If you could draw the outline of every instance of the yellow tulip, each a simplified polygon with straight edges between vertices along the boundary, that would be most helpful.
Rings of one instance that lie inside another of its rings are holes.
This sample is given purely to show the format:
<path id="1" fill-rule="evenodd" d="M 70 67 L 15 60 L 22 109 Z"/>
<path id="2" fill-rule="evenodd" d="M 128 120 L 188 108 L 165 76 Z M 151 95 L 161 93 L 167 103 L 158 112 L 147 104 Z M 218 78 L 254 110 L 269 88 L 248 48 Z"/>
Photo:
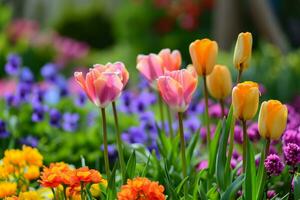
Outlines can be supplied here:
<path id="1" fill-rule="evenodd" d="M 194 66 L 198 75 L 201 76 L 205 75 L 203 76 L 209 75 L 212 71 L 215 64 L 216 59 L 218 51 L 218 46 L 216 42 L 208 39 L 203 39 L 201 40 L 197 40 L 191 43 L 189 47 L 190 55 Z"/>
<path id="2" fill-rule="evenodd" d="M 242 120 L 247 120 L 252 119 L 255 115 L 257 111 L 258 108 L 259 98 L 260 93 L 258 88 L 258 84 L 254 82 L 249 81 L 245 81 L 245 82 L 237 84 L 238 85 L 234 87 L 232 91 L 232 97 L 233 113 L 236 118 Z"/>
<path id="3" fill-rule="evenodd" d="M 223 65 L 215 65 L 213 70 L 211 74 L 207 77 L 207 84 L 208 90 L 212 97 L 217 98 L 215 99 L 221 100 L 225 99 L 230 93 L 232 88 L 232 83 L 231 74 L 227 67 Z"/>
<path id="4" fill-rule="evenodd" d="M 234 65 L 238 70 L 243 71 L 243 70 L 248 68 L 250 62 L 252 49 L 252 35 L 250 32 L 246 32 L 244 33 L 240 33 L 238 36 L 237 41 L 235 47 L 233 61 Z"/>
<path id="5" fill-rule="evenodd" d="M 268 101 L 264 101 L 261 105 L 258 122 L 258 127 L 260 135 L 264 138 L 277 140 L 278 139 L 279 139 L 286 127 L 288 111 L 286 106 L 281 103 L 280 101 L 274 100 L 270 100 Z"/>

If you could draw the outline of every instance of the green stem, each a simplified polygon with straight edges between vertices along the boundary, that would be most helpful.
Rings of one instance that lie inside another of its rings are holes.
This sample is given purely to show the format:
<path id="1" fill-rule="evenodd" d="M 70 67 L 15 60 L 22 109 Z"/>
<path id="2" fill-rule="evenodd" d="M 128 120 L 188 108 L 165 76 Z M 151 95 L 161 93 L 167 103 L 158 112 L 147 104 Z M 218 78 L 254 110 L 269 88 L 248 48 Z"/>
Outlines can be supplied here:
<path id="1" fill-rule="evenodd" d="M 225 167 L 226 173 L 229 173 L 231 160 L 233 152 L 234 142 L 234 132 L 235 122 L 236 122 L 235 118 L 232 118 L 231 126 L 230 131 L 229 147 L 228 154 L 228 158 L 226 162 L 226 166 Z"/>
<path id="2" fill-rule="evenodd" d="M 243 133 L 243 172 L 245 172 L 246 166 L 246 159 L 247 143 L 247 129 L 246 120 L 240 120 L 242 121 Z"/>
<path id="3" fill-rule="evenodd" d="M 297 170 L 297 166 L 291 166 L 292 169 L 290 171 L 291 176 L 292 174 L 289 186 L 290 187 L 289 192 L 289 196 L 288 200 L 293 200 L 294 199 L 294 195 L 292 189 L 293 191 L 292 185 L 294 177 L 295 174 Z"/>
<path id="4" fill-rule="evenodd" d="M 204 89 L 205 105 L 205 118 L 207 130 L 207 141 L 208 149 L 210 149 L 210 142 L 211 138 L 209 137 L 211 137 L 210 130 L 210 122 L 208 110 L 208 93 L 206 79 L 206 75 L 203 76 L 204 85 Z"/>
<path id="5" fill-rule="evenodd" d="M 82 181 L 80 184 L 81 188 L 80 192 L 81 196 L 81 199 L 85 200 L 83 199 L 85 199 L 84 190 L 84 186 Z"/>
<path id="6" fill-rule="evenodd" d="M 264 161 L 267 156 L 268 156 L 270 147 L 270 138 L 267 138 L 266 141 L 264 155 L 260 158 L 264 160 L 261 161 Z M 265 168 L 263 174 L 263 179 L 267 180 L 266 181 L 264 186 L 263 184 L 263 186 L 265 193 L 266 198 L 267 196 L 268 187 L 267 184 L 268 186 L 268 181 L 270 177 L 268 176 L 267 176 Z"/>
<path id="7" fill-rule="evenodd" d="M 220 104 L 221 108 L 222 116 L 221 118 L 226 117 L 225 110 L 224 100 L 222 99 L 220 99 Z"/>
<path id="8" fill-rule="evenodd" d="M 240 82 L 242 74 L 242 68 L 241 66 L 238 72 L 238 76 L 236 81 L 236 85 L 237 84 Z"/>
<path id="9" fill-rule="evenodd" d="M 51 190 L 53 194 L 53 199 L 56 200 L 57 199 L 56 196 L 55 189 L 53 188 L 51 188 Z"/>
<path id="10" fill-rule="evenodd" d="M 167 110 L 167 114 L 168 124 L 169 128 L 170 138 L 173 138 L 174 137 L 174 133 L 172 125 L 172 118 L 171 111 L 168 105 L 166 105 Z"/>
<path id="11" fill-rule="evenodd" d="M 185 146 L 184 132 L 183 125 L 183 113 L 179 112 L 178 111 L 179 128 L 180 133 L 181 149 L 182 163 L 182 167 L 183 177 L 184 179 L 187 175 L 186 161 Z M 186 198 L 187 192 L 187 186 L 185 183 L 184 188 L 184 195 Z"/>
<path id="12" fill-rule="evenodd" d="M 122 175 L 123 183 L 125 182 L 126 170 L 124 158 L 123 151 L 123 146 L 121 138 L 121 135 L 119 127 L 118 118 L 116 107 L 116 106 L 115 102 L 112 102 L 113 113 L 114 117 L 115 124 L 117 135 L 116 139 L 117 141 L 118 152 L 120 165 Z"/>
<path id="13" fill-rule="evenodd" d="M 105 169 L 108 181 L 110 178 L 110 173 L 109 164 L 108 151 L 107 136 L 106 119 L 105 108 L 101 108 L 102 119 L 103 135 L 104 152 L 104 157 Z"/>
<path id="14" fill-rule="evenodd" d="M 158 101 L 159 105 L 160 117 L 162 126 L 162 130 L 165 134 L 165 126 L 164 122 L 165 122 L 164 118 L 163 105 L 163 101 L 161 96 L 158 91 L 157 95 L 158 93 Z"/>
<path id="15" fill-rule="evenodd" d="M 66 188 L 65 184 L 63 187 L 63 191 L 64 199 L 67 200 Z"/>

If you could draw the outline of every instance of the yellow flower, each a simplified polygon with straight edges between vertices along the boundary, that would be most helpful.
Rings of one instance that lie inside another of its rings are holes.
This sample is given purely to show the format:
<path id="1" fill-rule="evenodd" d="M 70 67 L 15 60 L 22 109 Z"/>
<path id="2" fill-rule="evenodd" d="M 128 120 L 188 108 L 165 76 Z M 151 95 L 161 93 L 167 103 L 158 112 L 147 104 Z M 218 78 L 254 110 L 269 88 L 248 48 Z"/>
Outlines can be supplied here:
<path id="1" fill-rule="evenodd" d="M 233 62 L 235 67 L 239 70 L 243 71 L 243 70 L 248 68 L 250 62 L 252 50 L 252 34 L 249 32 L 245 32 L 247 33 L 240 33 L 238 36 L 234 52 Z"/>
<path id="2" fill-rule="evenodd" d="M 235 86 L 232 91 L 232 97 L 233 113 L 235 117 L 241 120 L 247 120 L 252 119 L 255 115 L 257 111 L 259 102 L 259 97 L 260 93 L 258 88 L 258 84 L 254 82 L 249 81 L 245 81 L 247 82 L 240 83 Z"/>
<path id="3" fill-rule="evenodd" d="M 197 74 L 200 76 L 205 75 L 209 75 L 212 71 L 215 64 L 216 59 L 218 51 L 218 46 L 216 42 L 208 39 L 203 39 L 201 40 L 197 40 L 191 43 L 189 47 L 190 54 L 193 64 L 193 65 L 196 70 Z"/>
<path id="4" fill-rule="evenodd" d="M 0 198 L 3 198 L 11 196 L 15 194 L 17 189 L 17 185 L 16 183 L 8 182 L 0 182 Z"/>
<path id="5" fill-rule="evenodd" d="M 38 178 L 40 175 L 40 171 L 38 166 L 32 165 L 27 167 L 26 166 L 24 173 L 25 178 L 29 180 L 33 180 Z"/>
<path id="6" fill-rule="evenodd" d="M 27 164 L 31 165 L 35 165 L 41 167 L 43 164 L 43 157 L 36 148 L 34 148 L 27 146 L 24 145 L 22 151 L 23 149 L 24 157 L 24 158 Z"/>
<path id="7" fill-rule="evenodd" d="M 272 139 L 276 140 L 280 138 L 282 134 L 286 127 L 288 111 L 286 106 L 281 103 L 280 101 L 274 100 L 270 100 L 268 101 L 264 101 L 261 105 L 258 122 L 258 127 L 260 135 L 264 138 Z"/>
<path id="8" fill-rule="evenodd" d="M 17 149 L 10 149 L 5 151 L 3 161 L 4 165 L 12 165 L 16 166 L 21 167 L 25 166 L 25 162 L 24 155 L 22 151 Z"/>
<path id="9" fill-rule="evenodd" d="M 219 100 L 224 99 L 230 94 L 232 87 L 232 81 L 230 72 L 226 66 L 222 65 L 215 65 L 215 66 L 212 72 L 207 78 L 207 84 L 208 90 L 212 97 L 213 97 Z"/>
<path id="10" fill-rule="evenodd" d="M 9 173 L 7 167 L 3 166 L 5 165 L 0 165 L 0 179 L 7 179 L 9 175 Z"/>
<path id="11" fill-rule="evenodd" d="M 100 185 L 106 187 L 107 187 L 107 180 L 103 179 L 103 181 L 101 183 L 97 184 L 92 184 L 90 190 L 90 191 L 92 195 L 92 196 L 97 197 L 99 197 L 101 194 L 101 189 Z"/>
<path id="12" fill-rule="evenodd" d="M 19 200 L 40 200 L 41 198 L 39 194 L 37 193 L 39 192 L 33 191 L 29 191 L 27 192 L 23 192 L 19 194 Z"/>

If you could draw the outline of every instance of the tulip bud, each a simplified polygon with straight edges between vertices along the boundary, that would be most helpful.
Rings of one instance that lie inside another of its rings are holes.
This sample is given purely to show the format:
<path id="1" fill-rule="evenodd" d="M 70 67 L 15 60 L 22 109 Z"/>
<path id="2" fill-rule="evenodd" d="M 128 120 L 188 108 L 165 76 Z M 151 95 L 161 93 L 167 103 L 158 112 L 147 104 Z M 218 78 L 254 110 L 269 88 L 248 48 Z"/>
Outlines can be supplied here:
<path id="1" fill-rule="evenodd" d="M 281 103 L 280 101 L 274 100 L 270 100 L 268 101 L 264 101 L 261 105 L 258 121 L 258 127 L 260 135 L 265 138 L 276 140 L 280 138 L 282 134 L 286 127 L 288 111 L 286 106 Z"/>
<path id="2" fill-rule="evenodd" d="M 242 120 L 247 120 L 252 119 L 255 115 L 257 111 L 258 108 L 259 98 L 260 93 L 258 88 L 258 84 L 254 82 L 249 81 L 245 81 L 245 82 L 237 84 L 238 85 L 234 87 L 232 91 L 232 97 L 233 113 L 236 118 Z"/>
<path id="3" fill-rule="evenodd" d="M 203 39 L 201 40 L 197 40 L 191 43 L 189 47 L 190 55 L 194 66 L 198 75 L 200 76 L 205 75 L 209 75 L 212 71 L 215 64 L 216 59 L 218 51 L 218 46 L 216 42 L 208 39 Z"/>
<path id="4" fill-rule="evenodd" d="M 161 57 L 162 61 L 162 65 L 166 70 L 167 71 L 172 71 L 179 70 L 182 61 L 180 52 L 178 50 L 174 50 L 172 51 L 169 49 L 162 49 L 159 53 L 158 55 Z"/>
<path id="5" fill-rule="evenodd" d="M 224 99 L 230 94 L 232 87 L 232 83 L 231 74 L 227 67 L 223 65 L 215 65 L 213 70 L 211 74 L 207 77 L 207 85 L 209 93 L 215 98 L 219 100 Z"/>
<path id="6" fill-rule="evenodd" d="M 233 61 L 235 67 L 239 70 L 243 71 L 243 70 L 248 68 L 250 62 L 252 49 L 252 34 L 249 32 L 245 32 L 247 33 L 240 33 L 238 36 L 237 41 L 235 47 Z"/>

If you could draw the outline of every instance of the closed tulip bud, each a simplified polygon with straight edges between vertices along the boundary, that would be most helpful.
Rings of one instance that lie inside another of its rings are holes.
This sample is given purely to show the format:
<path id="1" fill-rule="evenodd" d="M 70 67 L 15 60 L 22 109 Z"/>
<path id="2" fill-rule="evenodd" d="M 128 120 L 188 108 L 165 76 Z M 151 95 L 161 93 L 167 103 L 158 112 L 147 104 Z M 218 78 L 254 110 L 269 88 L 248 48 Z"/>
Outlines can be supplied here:
<path id="1" fill-rule="evenodd" d="M 179 70 L 181 65 L 181 63 L 182 61 L 180 52 L 177 50 L 173 50 L 172 53 L 170 49 L 162 49 L 159 53 L 158 55 L 160 56 L 162 60 L 162 64 L 163 68 L 165 68 L 166 71 L 172 71 Z"/>
<path id="2" fill-rule="evenodd" d="M 215 66 L 212 72 L 207 78 L 207 84 L 208 90 L 212 97 L 217 98 L 215 99 L 221 100 L 225 99 L 230 93 L 232 88 L 232 83 L 231 74 L 227 67 L 223 65 L 215 65 Z"/>
<path id="3" fill-rule="evenodd" d="M 203 76 L 209 75 L 212 71 L 215 64 L 218 51 L 218 46 L 216 42 L 208 39 L 203 39 L 201 40 L 197 40 L 191 43 L 189 47 L 190 54 L 193 64 L 194 67 L 196 71 L 199 76 Z"/>
<path id="4" fill-rule="evenodd" d="M 281 103 L 280 101 L 274 100 L 270 100 L 268 101 L 264 101 L 261 105 L 258 121 L 258 127 L 260 135 L 264 138 L 276 140 L 280 138 L 282 134 L 286 127 L 288 111 L 286 106 Z"/>
<path id="5" fill-rule="evenodd" d="M 233 113 L 236 118 L 242 120 L 247 120 L 252 119 L 255 115 L 257 111 L 259 102 L 259 97 L 260 93 L 258 88 L 258 84 L 254 82 L 249 81 L 245 81 L 245 82 L 237 84 L 233 89 L 232 92 L 232 97 Z"/>
<path id="6" fill-rule="evenodd" d="M 240 33 L 238 36 L 237 41 L 235 47 L 233 61 L 234 65 L 238 70 L 243 71 L 243 70 L 248 68 L 250 62 L 252 50 L 252 34 L 249 32 L 245 32 L 247 33 Z"/>

